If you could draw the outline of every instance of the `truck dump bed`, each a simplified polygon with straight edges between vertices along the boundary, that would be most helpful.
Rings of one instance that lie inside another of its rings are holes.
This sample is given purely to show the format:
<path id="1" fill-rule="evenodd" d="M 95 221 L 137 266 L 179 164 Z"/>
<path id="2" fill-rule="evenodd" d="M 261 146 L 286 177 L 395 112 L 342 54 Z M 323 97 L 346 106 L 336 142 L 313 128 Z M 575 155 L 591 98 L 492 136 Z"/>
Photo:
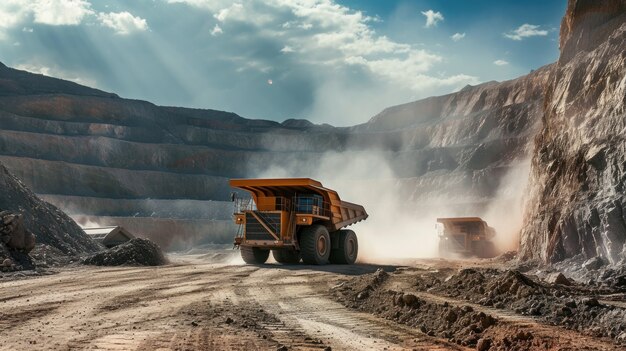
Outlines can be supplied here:
<path id="1" fill-rule="evenodd" d="M 281 179 L 233 179 L 229 181 L 232 187 L 244 190 L 248 192 L 252 195 L 254 201 L 258 206 L 264 202 L 264 199 L 281 197 L 288 198 L 292 198 L 304 194 L 315 194 L 321 196 L 323 200 L 321 208 L 319 211 L 318 217 L 325 219 L 324 223 L 329 231 L 335 231 L 365 219 L 369 217 L 363 206 L 341 200 L 337 192 L 331 189 L 326 188 L 318 181 L 308 178 L 285 178 Z M 305 204 L 300 204 L 297 206 L 308 206 Z"/>

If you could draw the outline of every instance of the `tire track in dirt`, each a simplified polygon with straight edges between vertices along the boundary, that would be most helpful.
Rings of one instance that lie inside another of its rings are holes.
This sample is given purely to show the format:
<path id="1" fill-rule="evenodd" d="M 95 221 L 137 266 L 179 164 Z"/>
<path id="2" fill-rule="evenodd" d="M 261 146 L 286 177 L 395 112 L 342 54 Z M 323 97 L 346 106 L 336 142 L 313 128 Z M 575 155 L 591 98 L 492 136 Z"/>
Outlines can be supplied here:
<path id="1" fill-rule="evenodd" d="M 266 325 L 277 341 L 295 348 L 311 348 L 313 342 L 321 341 L 319 348 L 329 345 L 335 350 L 379 350 L 383 349 L 392 350 L 414 349 L 423 350 L 459 350 L 464 348 L 427 336 L 411 328 L 395 325 L 366 313 L 355 312 L 330 299 L 328 292 L 328 278 L 326 274 L 318 272 L 309 273 L 300 277 L 289 275 L 287 270 L 273 269 L 258 272 L 257 280 L 270 283 L 239 287 L 238 293 L 253 299 L 267 311 L 271 311 L 281 322 Z M 256 278 L 254 273 L 250 278 Z"/>
<path id="2" fill-rule="evenodd" d="M 55 303 L 47 303 L 43 304 L 38 304 L 22 308 L 13 309 L 9 312 L 0 312 L 0 330 L 9 331 L 20 326 L 20 325 L 33 319 L 41 318 L 52 313 L 59 308 L 59 304 Z"/>
<path id="3" fill-rule="evenodd" d="M 188 270 L 174 274 L 166 274 L 167 280 L 158 279 L 151 284 L 151 288 L 132 291 L 127 294 L 119 295 L 107 300 L 103 307 L 109 308 L 103 314 L 114 320 L 119 320 L 118 315 L 128 313 L 124 310 L 132 309 L 134 313 L 145 318 L 129 319 L 133 329 L 128 328 L 120 333 L 97 338 L 92 335 L 86 337 L 81 341 L 90 348 L 105 349 L 112 347 L 128 350 L 133 349 L 210 349 L 219 345 L 227 349 L 239 349 L 254 348 L 254 343 L 245 342 L 241 344 L 237 338 L 228 338 L 215 331 L 208 331 L 204 328 L 193 328 L 190 321 L 181 312 L 192 306 L 207 300 L 214 294 L 226 289 L 235 276 L 232 271 L 226 275 L 221 267 L 209 271 L 206 267 L 193 267 Z M 149 333 L 137 332 L 135 328 L 144 329 L 151 329 Z M 149 317 L 157 308 L 158 315 L 155 319 Z M 242 277 L 248 274 L 239 272 L 238 276 Z M 209 340 L 218 340 L 217 344 Z"/>
<path id="4" fill-rule="evenodd" d="M 0 349 L 81 349 L 85 348 L 108 349 L 132 349 L 142 342 L 159 334 L 181 329 L 179 311 L 189 304 L 206 298 L 210 290 L 219 287 L 235 273 L 243 275 L 241 271 L 231 268 L 205 266 L 179 265 L 157 269 L 149 268 L 129 268 L 110 269 L 100 272 L 92 268 L 84 268 L 38 279 L 8 282 L 0 291 L 13 293 L 3 298 L 14 297 L 11 301 L 12 307 L 29 306 L 33 308 L 32 318 L 21 314 L 10 320 L 16 329 L 9 333 L 7 328 L 0 329 L 0 336 L 3 341 Z M 51 304 L 56 304 L 57 308 L 50 310 L 32 302 L 38 300 L 47 301 Z M 0 313 L 4 313 L 9 303 L 0 304 Z M 224 274 L 228 270 L 231 274 Z M 20 286 L 15 288 L 10 285 Z"/>

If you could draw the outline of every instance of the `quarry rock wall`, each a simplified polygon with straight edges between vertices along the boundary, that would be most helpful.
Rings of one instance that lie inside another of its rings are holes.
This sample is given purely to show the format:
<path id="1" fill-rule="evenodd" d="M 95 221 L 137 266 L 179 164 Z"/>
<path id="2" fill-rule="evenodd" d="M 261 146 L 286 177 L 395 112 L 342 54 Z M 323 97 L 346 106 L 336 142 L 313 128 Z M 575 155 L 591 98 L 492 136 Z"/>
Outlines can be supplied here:
<path id="1" fill-rule="evenodd" d="M 553 262 L 581 255 L 585 258 L 600 256 L 612 263 L 624 262 L 626 250 L 626 111 L 626 1 L 570 0 L 561 26 L 560 57 L 552 70 L 545 98 L 541 129 L 535 140 L 529 190 L 530 195 L 521 236 L 521 256 L 525 259 L 539 259 L 546 262 Z"/>

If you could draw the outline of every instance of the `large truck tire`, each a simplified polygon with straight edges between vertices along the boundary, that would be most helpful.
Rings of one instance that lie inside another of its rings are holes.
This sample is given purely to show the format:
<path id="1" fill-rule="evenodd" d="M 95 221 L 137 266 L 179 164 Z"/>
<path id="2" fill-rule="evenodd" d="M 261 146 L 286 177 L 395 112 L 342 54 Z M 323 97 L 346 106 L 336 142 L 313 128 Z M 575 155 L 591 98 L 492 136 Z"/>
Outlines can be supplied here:
<path id="1" fill-rule="evenodd" d="M 327 229 L 321 225 L 312 225 L 303 228 L 299 234 L 300 252 L 303 262 L 307 264 L 321 265 L 329 263 L 328 262 L 331 250 L 331 240 Z"/>
<path id="2" fill-rule="evenodd" d="M 355 233 L 351 230 L 340 230 L 333 235 L 337 235 L 337 248 L 331 250 L 329 259 L 331 263 L 338 264 L 351 264 L 355 263 L 358 253 L 358 241 Z"/>
<path id="3" fill-rule="evenodd" d="M 496 256 L 497 255 L 497 251 L 493 242 L 489 241 L 479 241 L 474 243 L 476 244 L 473 247 L 474 254 L 479 258 L 487 259 L 488 258 L 492 258 Z"/>
<path id="4" fill-rule="evenodd" d="M 264 250 L 259 248 L 242 246 L 241 248 L 240 246 L 241 256 L 245 263 L 250 264 L 262 264 L 266 262 L 269 256 L 269 250 Z"/>
<path id="5" fill-rule="evenodd" d="M 493 258 L 497 256 L 498 252 L 494 243 L 490 241 L 486 241 L 484 244 L 483 251 L 483 257 L 486 258 Z"/>
<path id="6" fill-rule="evenodd" d="M 273 249 L 272 254 L 274 258 L 278 263 L 287 264 L 295 264 L 299 263 L 300 259 L 300 253 L 293 249 Z"/>
<path id="7" fill-rule="evenodd" d="M 484 258 L 484 253 L 483 255 L 484 249 L 484 242 L 482 241 L 474 241 L 470 243 L 471 247 L 471 254 L 476 257 L 479 258 Z"/>

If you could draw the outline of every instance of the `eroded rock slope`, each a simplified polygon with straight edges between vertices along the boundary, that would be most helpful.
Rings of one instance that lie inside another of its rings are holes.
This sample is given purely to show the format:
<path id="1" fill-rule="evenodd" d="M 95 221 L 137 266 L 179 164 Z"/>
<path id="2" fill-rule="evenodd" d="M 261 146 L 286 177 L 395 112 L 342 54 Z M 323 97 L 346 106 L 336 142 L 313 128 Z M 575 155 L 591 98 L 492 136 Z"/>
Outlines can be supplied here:
<path id="1" fill-rule="evenodd" d="M 626 251 L 626 112 L 625 108 L 626 88 L 626 0 L 612 1 L 570 0 L 561 27 L 561 54 L 551 73 L 545 101 L 545 111 L 540 132 L 535 141 L 530 182 L 531 198 L 525 220 L 521 244 L 522 257 L 552 262 L 579 256 L 586 258 L 601 256 L 611 263 L 623 262 Z"/>

